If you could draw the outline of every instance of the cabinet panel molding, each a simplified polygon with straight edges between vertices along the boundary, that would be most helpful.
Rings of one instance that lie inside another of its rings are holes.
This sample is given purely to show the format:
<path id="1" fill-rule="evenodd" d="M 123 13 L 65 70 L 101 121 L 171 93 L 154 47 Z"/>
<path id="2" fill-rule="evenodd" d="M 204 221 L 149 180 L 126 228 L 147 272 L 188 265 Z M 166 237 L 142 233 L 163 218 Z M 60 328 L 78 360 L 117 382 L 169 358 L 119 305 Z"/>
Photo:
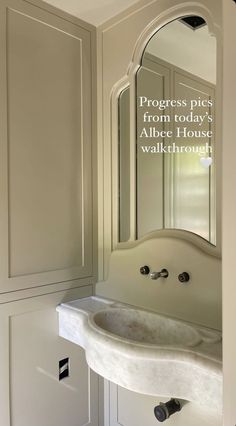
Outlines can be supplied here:
<path id="1" fill-rule="evenodd" d="M 1 104 L 0 116 L 1 124 L 1 163 L 0 196 L 1 200 L 0 219 L 0 233 L 1 237 L 0 250 L 1 259 L 0 278 L 0 293 L 93 276 L 93 237 L 92 179 L 92 75 L 91 54 L 92 36 L 91 32 L 83 28 L 24 1 L 4 0 L 0 7 L 1 31 L 1 63 L 0 74 Z"/>
<path id="2" fill-rule="evenodd" d="M 15 302 L 5 304 L 0 306 L 0 344 L 1 348 L 0 357 L 0 372 L 1 376 L 0 391 L 1 424 L 5 426 L 39 426 L 43 425 L 48 426 L 85 426 L 98 426 L 98 397 L 99 381 L 98 376 L 88 369 L 83 350 L 58 336 L 57 314 L 55 308 L 59 303 L 88 295 L 88 288 L 84 288 L 75 289 Z M 70 377 L 58 382 L 58 364 L 59 360 L 68 357 L 70 360 Z"/>

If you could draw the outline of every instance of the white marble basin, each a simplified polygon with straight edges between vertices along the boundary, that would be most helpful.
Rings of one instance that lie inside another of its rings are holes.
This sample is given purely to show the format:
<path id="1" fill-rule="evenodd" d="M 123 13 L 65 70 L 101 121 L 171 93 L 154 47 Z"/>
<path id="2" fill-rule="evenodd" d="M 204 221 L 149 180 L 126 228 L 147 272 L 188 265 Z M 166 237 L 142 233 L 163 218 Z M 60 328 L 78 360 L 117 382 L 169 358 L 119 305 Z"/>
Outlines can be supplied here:
<path id="1" fill-rule="evenodd" d="M 115 335 L 131 341 L 157 345 L 164 345 L 193 347 L 201 342 L 202 338 L 197 330 L 187 324 L 149 312 L 135 309 L 115 308 L 111 308 L 95 313 L 90 320 L 95 326 Z"/>
<path id="2" fill-rule="evenodd" d="M 221 336 L 219 332 L 147 311 L 136 307 L 97 297 L 89 297 L 61 305 L 56 308 L 59 313 L 59 335 L 79 345 L 85 349 L 86 359 L 89 366 L 104 378 L 128 389 L 144 394 L 166 397 L 173 397 L 193 401 L 210 409 L 221 411 L 222 405 L 222 374 L 221 351 Z"/>

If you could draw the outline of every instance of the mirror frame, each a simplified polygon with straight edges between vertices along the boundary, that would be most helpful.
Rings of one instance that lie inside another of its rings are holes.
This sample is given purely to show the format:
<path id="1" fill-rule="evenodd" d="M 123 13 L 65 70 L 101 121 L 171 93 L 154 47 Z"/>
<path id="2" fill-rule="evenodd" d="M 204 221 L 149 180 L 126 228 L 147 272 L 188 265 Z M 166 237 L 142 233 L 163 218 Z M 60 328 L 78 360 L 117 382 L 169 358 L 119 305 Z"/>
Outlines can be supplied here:
<path id="1" fill-rule="evenodd" d="M 178 5 L 165 11 L 147 26 L 141 34 L 137 42 L 131 63 L 127 73 L 119 82 L 113 86 L 113 90 L 111 96 L 111 104 L 112 170 L 112 235 L 111 250 L 133 247 L 144 240 L 164 236 L 184 239 L 195 245 L 210 255 L 221 258 L 221 153 L 221 108 L 222 100 L 221 79 L 222 81 L 221 60 L 222 59 L 220 29 L 214 23 L 210 11 L 202 5 L 191 6 L 185 5 Z M 139 240 L 136 239 L 136 100 L 136 74 L 141 64 L 144 51 L 146 46 L 155 33 L 157 33 L 162 27 L 175 20 L 187 15 L 197 15 L 202 17 L 206 22 L 210 33 L 216 37 L 217 49 L 217 60 L 216 64 L 217 70 L 216 93 L 215 129 L 216 135 L 216 186 L 217 190 L 216 211 L 216 247 L 198 235 L 188 231 L 177 229 L 167 229 L 157 230 L 147 234 Z M 126 87 L 130 88 L 130 178 L 130 239 L 126 242 L 119 242 L 118 238 L 119 234 L 119 202 L 118 198 L 119 182 L 119 167 L 118 160 L 119 156 L 118 147 L 118 122 L 119 106 L 118 102 L 120 94 Z"/>

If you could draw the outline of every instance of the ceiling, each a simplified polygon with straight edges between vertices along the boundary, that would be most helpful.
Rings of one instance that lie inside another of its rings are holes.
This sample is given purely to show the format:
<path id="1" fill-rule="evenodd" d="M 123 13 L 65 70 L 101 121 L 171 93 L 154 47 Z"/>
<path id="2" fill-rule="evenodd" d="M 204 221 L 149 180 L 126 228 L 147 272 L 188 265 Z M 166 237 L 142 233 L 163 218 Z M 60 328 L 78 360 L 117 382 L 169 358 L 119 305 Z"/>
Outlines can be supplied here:
<path id="1" fill-rule="evenodd" d="M 188 71 L 193 73 L 193 69 L 196 75 L 214 83 L 216 79 L 215 71 L 216 51 L 216 42 L 214 38 L 209 36 L 207 27 L 194 31 L 177 21 L 175 21 L 160 30 L 157 35 L 150 42 L 147 50 L 151 53 Z M 45 2 L 89 23 L 97 27 L 136 3 L 140 2 L 140 0 L 44 0 Z M 146 0 L 147 3 L 151 0 Z"/>
<path id="2" fill-rule="evenodd" d="M 50 4 L 64 11 L 93 25 L 98 26 L 131 6 L 140 0 L 44 0 L 45 2 Z"/>

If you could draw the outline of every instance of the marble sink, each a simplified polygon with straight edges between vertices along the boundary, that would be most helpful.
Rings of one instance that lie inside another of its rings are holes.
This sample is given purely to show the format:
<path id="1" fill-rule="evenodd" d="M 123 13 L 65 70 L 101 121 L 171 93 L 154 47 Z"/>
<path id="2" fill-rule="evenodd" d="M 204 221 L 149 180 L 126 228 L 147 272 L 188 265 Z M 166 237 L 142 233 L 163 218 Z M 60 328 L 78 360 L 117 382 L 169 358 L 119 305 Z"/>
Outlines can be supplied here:
<path id="1" fill-rule="evenodd" d="M 112 307 L 112 309 L 108 309 L 97 312 L 90 319 L 90 323 L 94 327 L 100 328 L 115 336 L 130 340 L 136 342 L 141 342 L 146 344 L 163 345 L 169 345 L 173 346 L 178 345 L 183 345 L 187 347 L 193 347 L 201 342 L 201 337 L 197 330 L 190 326 L 180 322 L 149 312 L 135 309 L 119 308 Z"/>
<path id="2" fill-rule="evenodd" d="M 166 397 L 174 397 L 196 402 L 211 409 L 222 411 L 222 374 L 221 351 L 221 336 L 219 332 L 196 325 L 191 324 L 139 308 L 110 300 L 92 296 L 60 305 L 56 308 L 59 314 L 59 335 L 84 348 L 88 365 L 96 372 L 105 378 L 128 389 L 144 394 Z"/>

